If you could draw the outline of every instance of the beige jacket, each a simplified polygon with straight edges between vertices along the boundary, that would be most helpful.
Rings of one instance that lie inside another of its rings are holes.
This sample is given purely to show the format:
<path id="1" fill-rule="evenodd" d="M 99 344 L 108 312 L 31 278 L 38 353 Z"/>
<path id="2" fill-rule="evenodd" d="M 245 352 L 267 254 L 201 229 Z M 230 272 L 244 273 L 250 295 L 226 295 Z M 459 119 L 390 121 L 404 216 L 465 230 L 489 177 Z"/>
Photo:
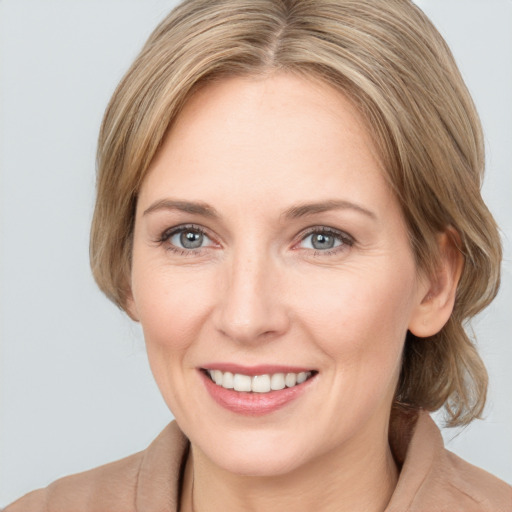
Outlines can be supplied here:
<path id="1" fill-rule="evenodd" d="M 32 492 L 6 508 L 4 512 L 176 512 L 178 504 L 179 479 L 188 448 L 188 442 L 176 424 L 172 421 L 146 450 L 116 462 L 82 473 L 60 479 L 46 488 Z M 398 483 L 386 512 L 442 512 L 512 512 L 512 487 L 486 472 L 469 464 L 444 448 L 440 431 L 427 413 L 420 413 L 417 422 L 406 418 L 392 424 L 391 443 L 395 456 L 402 467 Z"/>

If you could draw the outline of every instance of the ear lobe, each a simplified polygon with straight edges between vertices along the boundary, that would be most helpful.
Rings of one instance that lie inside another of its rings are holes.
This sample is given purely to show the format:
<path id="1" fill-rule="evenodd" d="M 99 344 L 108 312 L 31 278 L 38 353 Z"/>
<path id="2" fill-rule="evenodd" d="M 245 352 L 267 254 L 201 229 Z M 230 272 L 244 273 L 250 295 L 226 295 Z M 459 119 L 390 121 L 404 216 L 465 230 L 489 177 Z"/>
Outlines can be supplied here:
<path id="1" fill-rule="evenodd" d="M 417 337 L 428 337 L 437 334 L 443 327 L 451 316 L 455 301 L 457 287 L 462 271 L 464 263 L 463 255 L 459 249 L 461 245 L 460 237 L 454 228 L 450 227 L 438 236 L 439 260 L 437 270 L 433 276 L 427 278 L 426 285 L 421 292 L 423 295 L 412 316 L 409 326 L 409 331 Z"/>

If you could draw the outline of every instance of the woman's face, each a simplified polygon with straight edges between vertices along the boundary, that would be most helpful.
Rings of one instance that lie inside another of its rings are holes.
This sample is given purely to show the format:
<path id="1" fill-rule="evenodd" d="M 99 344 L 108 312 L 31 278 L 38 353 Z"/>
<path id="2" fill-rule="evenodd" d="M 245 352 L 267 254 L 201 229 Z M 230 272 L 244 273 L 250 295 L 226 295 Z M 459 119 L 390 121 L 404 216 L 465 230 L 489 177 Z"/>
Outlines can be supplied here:
<path id="1" fill-rule="evenodd" d="M 151 368 L 165 400 L 196 451 L 218 467 L 244 475 L 278 475 L 338 454 L 366 457 L 376 444 L 386 443 L 389 413 L 399 373 L 404 338 L 426 292 L 426 284 L 419 278 L 399 205 L 391 192 L 364 122 L 348 100 L 327 85 L 283 73 L 264 78 L 231 78 L 207 86 L 190 99 L 164 141 L 141 188 L 137 206 L 133 251 L 131 314 L 142 323 Z"/>

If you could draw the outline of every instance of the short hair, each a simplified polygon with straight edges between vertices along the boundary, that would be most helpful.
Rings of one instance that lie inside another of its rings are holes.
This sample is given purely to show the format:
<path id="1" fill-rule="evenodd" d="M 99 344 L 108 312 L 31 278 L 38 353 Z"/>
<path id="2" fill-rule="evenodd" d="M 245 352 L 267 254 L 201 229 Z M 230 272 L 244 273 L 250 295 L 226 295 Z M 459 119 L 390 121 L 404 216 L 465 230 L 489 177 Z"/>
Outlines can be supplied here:
<path id="1" fill-rule="evenodd" d="M 437 236 L 449 227 L 458 233 L 457 244 L 465 260 L 451 317 L 440 332 L 424 340 L 407 333 L 395 403 L 433 411 L 445 406 L 449 426 L 466 424 L 482 414 L 486 399 L 487 372 L 473 342 L 464 329 L 468 320 L 490 303 L 498 291 L 500 276 L 501 244 L 496 224 L 480 194 L 484 165 L 484 143 L 479 117 L 448 46 L 424 13 L 409 0 L 184 0 L 159 24 L 118 86 L 106 110 L 99 137 L 97 157 L 97 196 L 91 232 L 90 257 L 93 274 L 101 290 L 123 310 L 130 293 L 130 273 L 134 218 L 139 188 L 167 131 L 192 93 L 210 82 L 232 76 L 258 76 L 282 71 L 319 79 L 348 96 L 366 121 L 385 168 L 386 177 L 400 203 L 418 268 L 433 276 L 438 260 Z"/>

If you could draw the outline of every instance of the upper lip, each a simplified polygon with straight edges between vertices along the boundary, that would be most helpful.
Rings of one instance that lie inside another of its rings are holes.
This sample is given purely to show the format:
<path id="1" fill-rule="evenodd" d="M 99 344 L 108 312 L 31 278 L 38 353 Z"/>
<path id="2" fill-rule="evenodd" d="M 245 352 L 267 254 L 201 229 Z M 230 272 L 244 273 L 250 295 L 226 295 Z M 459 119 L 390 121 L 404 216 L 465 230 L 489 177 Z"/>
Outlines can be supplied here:
<path id="1" fill-rule="evenodd" d="M 281 373 L 292 373 L 311 372 L 315 370 L 310 367 L 286 365 L 266 364 L 255 365 L 247 366 L 233 363 L 229 363 L 212 363 L 201 366 L 201 369 L 208 370 L 219 370 L 223 372 L 230 372 L 234 374 L 239 374 L 252 376 Z"/>

